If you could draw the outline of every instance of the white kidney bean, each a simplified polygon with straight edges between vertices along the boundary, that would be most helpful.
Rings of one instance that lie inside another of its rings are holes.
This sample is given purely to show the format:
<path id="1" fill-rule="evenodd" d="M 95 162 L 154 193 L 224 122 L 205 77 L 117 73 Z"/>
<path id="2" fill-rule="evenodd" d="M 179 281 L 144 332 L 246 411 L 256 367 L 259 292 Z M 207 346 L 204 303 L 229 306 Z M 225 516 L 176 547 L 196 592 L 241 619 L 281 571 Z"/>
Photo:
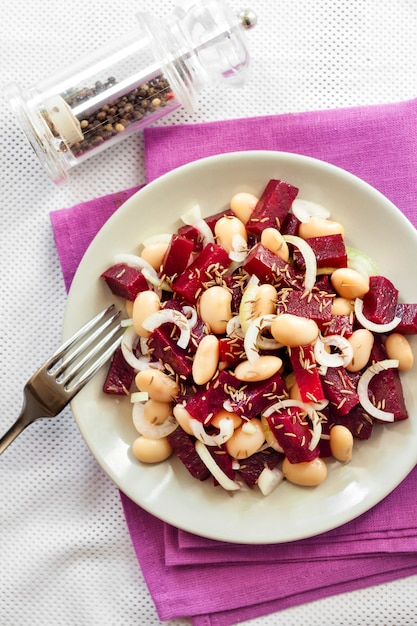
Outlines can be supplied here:
<path id="1" fill-rule="evenodd" d="M 270 284 L 265 283 L 257 286 L 255 298 L 253 304 L 253 316 L 258 317 L 274 313 L 276 309 L 276 302 L 278 298 L 277 290 L 274 286 Z"/>
<path id="2" fill-rule="evenodd" d="M 344 229 L 343 225 L 335 221 L 326 218 L 312 217 L 308 222 L 300 223 L 298 232 L 299 236 L 305 239 L 307 238 L 319 236 L 327 236 L 333 234 L 340 234 L 344 237 Z"/>
<path id="3" fill-rule="evenodd" d="M 218 244 L 224 248 L 229 254 L 234 248 L 234 237 L 237 236 L 242 238 L 246 243 L 247 239 L 247 234 L 245 226 L 242 221 L 235 216 L 226 215 L 217 220 L 214 229 L 214 233 L 217 239 Z"/>
<path id="4" fill-rule="evenodd" d="M 208 382 L 213 377 L 217 370 L 218 366 L 220 352 L 219 347 L 219 340 L 215 335 L 211 334 L 204 336 L 200 342 L 195 353 L 192 366 L 192 374 L 194 381 L 197 385 L 202 385 Z"/>
<path id="5" fill-rule="evenodd" d="M 257 418 L 252 418 L 251 420 L 242 422 L 242 425 L 237 428 L 231 438 L 226 442 L 225 446 L 228 453 L 233 457 L 237 459 L 246 459 L 260 449 L 265 440 L 265 435 L 261 421 Z"/>
<path id="6" fill-rule="evenodd" d="M 246 224 L 250 217 L 259 199 L 254 195 L 250 193 L 244 192 L 239 192 L 233 196 L 230 202 L 230 207 L 233 213 L 236 217 L 240 219 L 243 224 Z"/>
<path id="7" fill-rule="evenodd" d="M 154 242 L 145 246 L 142 251 L 140 255 L 143 259 L 149 263 L 156 271 L 160 270 L 163 260 L 165 254 L 169 246 L 169 242 Z"/>
<path id="8" fill-rule="evenodd" d="M 309 462 L 291 463 L 288 460 L 286 456 L 282 464 L 282 471 L 285 478 L 290 482 L 302 486 L 316 486 L 322 483 L 325 479 L 327 475 L 327 466 L 323 459 L 319 457 Z"/>
<path id="9" fill-rule="evenodd" d="M 348 339 L 348 340 L 352 347 L 353 351 L 353 356 L 351 362 L 346 367 L 346 369 L 352 372 L 357 372 L 364 368 L 369 361 L 374 342 L 374 336 L 368 329 L 357 329 L 352 334 Z"/>
<path id="10" fill-rule="evenodd" d="M 236 367 L 234 373 L 235 377 L 239 380 L 247 382 L 254 382 L 266 380 L 272 376 L 280 370 L 282 366 L 282 361 L 279 357 L 271 355 L 263 355 L 253 362 L 248 361 L 248 360 L 240 362 Z"/>
<path id="11" fill-rule="evenodd" d="M 339 296 L 334 298 L 332 302 L 331 311 L 331 315 L 349 316 L 354 310 L 354 302 L 350 299 L 344 298 Z"/>
<path id="12" fill-rule="evenodd" d="M 343 425 L 335 425 L 330 430 L 330 449 L 333 457 L 341 462 L 346 463 L 350 461 L 352 457 L 354 439 L 350 430 Z"/>
<path id="13" fill-rule="evenodd" d="M 165 422 L 165 421 L 172 413 L 172 408 L 171 403 L 167 402 L 162 402 L 158 400 L 152 399 L 148 399 L 144 404 L 144 414 L 145 418 L 150 424 L 154 424 L 159 425 Z"/>
<path id="14" fill-rule="evenodd" d="M 350 299 L 361 298 L 369 291 L 369 280 L 364 276 L 352 268 L 337 268 L 331 275 L 331 283 L 337 294 L 344 298 Z"/>
<path id="15" fill-rule="evenodd" d="M 134 301 L 132 315 L 133 324 L 136 334 L 147 339 L 151 333 L 143 328 L 142 324 L 144 320 L 152 314 L 160 310 L 161 306 L 159 296 L 153 290 L 144 290 L 146 291 L 139 292 Z"/>
<path id="16" fill-rule="evenodd" d="M 413 353 L 409 342 L 405 336 L 400 333 L 392 333 L 387 338 L 385 342 L 385 348 L 389 359 L 397 359 L 399 363 L 398 368 L 401 371 L 408 371 L 413 367 L 414 359 Z"/>
<path id="17" fill-rule="evenodd" d="M 242 418 L 235 413 L 222 409 L 215 415 L 211 421 L 211 424 L 217 428 L 219 428 L 219 424 L 221 419 L 231 419 L 233 422 L 234 429 L 238 428 L 242 422 Z"/>
<path id="18" fill-rule="evenodd" d="M 232 312 L 231 308 L 232 300 L 232 295 L 229 289 L 216 285 L 205 290 L 201 295 L 199 301 L 199 310 L 201 319 L 208 325 L 210 330 L 216 334 L 223 334 L 226 330 L 227 323 L 232 317 Z"/>
<path id="19" fill-rule="evenodd" d="M 178 383 L 160 370 L 148 368 L 137 373 L 135 377 L 135 382 L 139 391 L 145 391 L 149 394 L 149 398 L 162 402 L 171 402 L 178 396 L 180 391 Z"/>
<path id="20" fill-rule="evenodd" d="M 284 313 L 276 316 L 271 325 L 271 334 L 277 341 L 289 347 L 295 347 L 314 343 L 318 336 L 319 330 L 315 321 L 311 319 L 287 313 Z"/>
<path id="21" fill-rule="evenodd" d="M 288 261 L 289 257 L 289 250 L 288 245 L 283 236 L 276 228 L 270 227 L 262 231 L 261 236 L 261 244 L 275 254 L 283 259 L 283 260 Z"/>
<path id="22" fill-rule="evenodd" d="M 189 412 L 185 408 L 182 404 L 176 404 L 173 409 L 173 415 L 183 430 L 190 435 L 194 434 L 189 421 L 193 419 Z"/>
<path id="23" fill-rule="evenodd" d="M 132 451 L 137 459 L 145 463 L 158 463 L 167 459 L 172 454 L 173 449 L 167 438 L 165 437 L 157 439 L 153 439 L 142 436 L 140 436 L 133 442 Z"/>

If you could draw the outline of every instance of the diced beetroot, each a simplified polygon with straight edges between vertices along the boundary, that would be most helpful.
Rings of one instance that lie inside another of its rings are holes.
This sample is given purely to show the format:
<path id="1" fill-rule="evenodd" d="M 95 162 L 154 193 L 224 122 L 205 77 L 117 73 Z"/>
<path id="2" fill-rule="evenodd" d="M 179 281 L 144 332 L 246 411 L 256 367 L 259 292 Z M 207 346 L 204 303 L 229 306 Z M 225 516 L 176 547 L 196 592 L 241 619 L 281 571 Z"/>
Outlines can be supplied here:
<path id="1" fill-rule="evenodd" d="M 134 301 L 138 293 L 150 289 L 147 282 L 141 271 L 126 264 L 120 263 L 109 267 L 106 271 L 101 274 L 101 278 L 103 278 L 114 295 L 121 297 L 127 300 Z"/>
<path id="2" fill-rule="evenodd" d="M 238 388 L 241 383 L 234 376 L 230 371 L 223 370 L 208 383 L 202 387 L 198 387 L 194 394 L 189 397 L 186 402 L 185 407 L 192 417 L 207 425 L 219 411 L 223 409 L 223 405 L 225 401 L 230 399 L 230 395 Z"/>
<path id="3" fill-rule="evenodd" d="M 315 254 L 318 268 L 342 268 L 347 267 L 347 253 L 343 238 L 341 234 L 332 234 L 330 235 L 307 238 L 306 241 L 310 246 Z M 305 269 L 304 257 L 297 248 L 294 252 L 294 262 L 295 266 L 301 269 Z"/>
<path id="4" fill-rule="evenodd" d="M 188 348 L 189 348 L 190 353 L 194 354 L 195 353 L 200 342 L 204 336 L 208 334 L 208 330 L 206 325 L 199 317 L 196 323 L 191 330 L 191 336 Z"/>
<path id="5" fill-rule="evenodd" d="M 343 416 L 348 414 L 359 402 L 359 398 L 356 389 L 360 374 L 356 373 L 350 373 L 343 367 L 329 367 L 324 375 L 321 376 L 322 386 L 325 396 L 329 401 L 332 413 L 338 416 Z"/>
<path id="6" fill-rule="evenodd" d="M 312 450 L 308 449 L 312 438 L 311 423 L 299 407 L 287 407 L 279 412 L 275 412 L 266 418 L 271 431 L 284 451 L 285 455 L 291 463 L 307 462 L 319 457 L 319 450 L 317 446 Z"/>
<path id="7" fill-rule="evenodd" d="M 328 296 L 325 292 L 314 290 L 311 292 L 304 292 L 300 290 L 282 291 L 281 298 L 277 303 L 277 313 L 288 313 L 302 317 L 312 319 L 316 322 L 320 329 L 324 330 L 331 320 L 332 298 Z"/>
<path id="8" fill-rule="evenodd" d="M 249 419 L 259 415 L 262 411 L 276 402 L 284 396 L 286 392 L 286 388 L 285 383 L 280 374 L 276 374 L 265 381 L 246 383 L 242 385 L 238 392 L 229 398 L 231 409 L 240 416 Z"/>
<path id="9" fill-rule="evenodd" d="M 238 472 L 245 482 L 250 486 L 256 485 L 260 475 L 265 468 L 273 469 L 284 459 L 282 454 L 270 448 L 269 449 L 256 453 L 247 458 L 240 461 L 240 466 Z"/>
<path id="10" fill-rule="evenodd" d="M 270 227 L 279 228 L 285 219 L 298 192 L 297 188 L 281 180 L 271 179 L 266 186 L 261 195 L 246 225 L 247 231 L 254 234 L 259 237 L 262 231 L 266 228 Z"/>
<path id="11" fill-rule="evenodd" d="M 397 307 L 398 297 L 398 291 L 390 280 L 383 276 L 371 276 L 369 280 L 369 290 L 363 298 L 363 312 L 366 318 L 375 323 L 382 324 L 391 322 L 395 316 Z"/>
<path id="12" fill-rule="evenodd" d="M 320 377 L 314 355 L 314 348 L 310 345 L 291 348 L 290 357 L 291 362 L 296 381 L 300 392 L 301 397 L 304 402 L 319 402 L 325 398 Z"/>
<path id="13" fill-rule="evenodd" d="M 407 335 L 412 335 L 417 334 L 417 304 L 413 303 L 404 304 L 399 302 L 396 309 L 396 316 L 401 317 L 401 322 L 397 326 L 394 331 Z"/>
<path id="14" fill-rule="evenodd" d="M 170 243 L 162 261 L 162 274 L 171 280 L 183 272 L 188 266 L 194 247 L 193 241 L 182 236 L 174 234 L 171 239 Z"/>
<path id="15" fill-rule="evenodd" d="M 330 277 L 327 273 L 319 276 L 316 281 L 314 287 L 315 290 L 325 293 L 325 294 L 335 296 L 335 291 L 331 283 Z"/>
<path id="16" fill-rule="evenodd" d="M 196 252 L 200 252 L 204 247 L 202 235 L 198 229 L 191 225 L 183 225 L 178 229 L 177 234 L 193 242 L 194 250 Z"/>
<path id="17" fill-rule="evenodd" d="M 288 213 L 281 225 L 280 230 L 281 234 L 298 235 L 298 233 L 300 222 L 298 218 L 292 213 Z"/>
<path id="18" fill-rule="evenodd" d="M 342 416 L 334 415 L 330 410 L 329 423 L 335 425 L 337 424 L 346 426 L 355 438 L 366 440 L 370 438 L 373 430 L 374 421 L 372 417 L 364 410 L 360 404 L 358 404 L 347 414 Z"/>
<path id="19" fill-rule="evenodd" d="M 384 411 L 391 412 L 394 414 L 394 421 L 400 421 L 408 418 L 408 414 L 403 393 L 402 384 L 398 370 L 390 368 L 374 376 L 370 382 L 369 387 L 370 397 L 372 402 L 375 406 L 382 407 Z M 371 352 L 371 360 L 376 362 L 387 358 L 385 350 L 380 337 L 375 337 L 373 348 Z"/>
<path id="20" fill-rule="evenodd" d="M 106 394 L 121 395 L 128 395 L 134 378 L 135 372 L 131 366 L 126 361 L 123 355 L 120 346 L 115 352 L 111 360 L 109 368 L 103 386 L 103 390 Z"/>
<path id="21" fill-rule="evenodd" d="M 203 481 L 209 478 L 211 474 L 205 465 L 201 460 L 196 451 L 193 437 L 189 435 L 179 426 L 167 437 L 175 453 L 184 465 L 191 475 L 201 481 Z"/>
<path id="22" fill-rule="evenodd" d="M 244 341 L 243 337 L 236 336 L 234 337 L 228 337 L 220 338 L 219 343 L 220 357 L 220 361 L 225 361 L 231 363 L 237 363 L 242 360 L 246 359 L 245 351 L 244 346 Z"/>
<path id="23" fill-rule="evenodd" d="M 182 306 L 180 302 L 174 298 L 170 298 L 164 302 L 163 307 L 165 309 L 175 310 L 183 313 L 183 311 Z"/>
<path id="24" fill-rule="evenodd" d="M 148 340 L 149 353 L 154 360 L 158 360 L 165 365 L 175 373 L 183 380 L 190 378 L 192 370 L 192 365 L 193 359 L 192 355 L 188 349 L 180 348 L 177 343 L 177 338 L 172 336 L 172 332 L 174 329 L 174 325 L 170 323 L 165 323 L 156 328 L 151 334 Z"/>
<path id="25" fill-rule="evenodd" d="M 177 295 L 189 303 L 194 304 L 204 287 L 205 283 L 209 283 L 215 280 L 216 276 L 223 273 L 230 263 L 229 257 L 226 251 L 221 247 L 216 244 L 207 244 L 198 256 L 184 272 L 173 281 L 172 288 Z"/>
<path id="26" fill-rule="evenodd" d="M 303 274 L 298 272 L 288 263 L 260 243 L 257 243 L 248 254 L 243 264 L 243 268 L 248 274 L 257 276 L 261 282 L 270 283 L 277 286 L 293 287 L 299 289 L 303 289 Z"/>
<path id="27" fill-rule="evenodd" d="M 321 329 L 324 336 L 329 335 L 339 335 L 343 336 L 347 338 L 351 336 L 353 332 L 353 316 L 345 315 L 335 315 L 331 317 L 330 322 L 325 324 Z"/>
<path id="28" fill-rule="evenodd" d="M 233 273 L 232 275 L 224 277 L 224 283 L 227 288 L 231 291 L 232 297 L 232 302 L 231 304 L 233 312 L 238 312 L 240 305 L 243 293 L 243 287 L 244 283 L 242 277 L 240 273 Z"/>

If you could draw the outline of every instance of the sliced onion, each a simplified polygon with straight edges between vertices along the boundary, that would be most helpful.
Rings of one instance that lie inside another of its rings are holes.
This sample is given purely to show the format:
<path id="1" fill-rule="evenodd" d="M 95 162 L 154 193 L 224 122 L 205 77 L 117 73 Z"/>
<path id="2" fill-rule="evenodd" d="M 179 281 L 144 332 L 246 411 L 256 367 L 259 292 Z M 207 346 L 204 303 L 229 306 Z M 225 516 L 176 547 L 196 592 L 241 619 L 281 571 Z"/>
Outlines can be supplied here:
<path id="1" fill-rule="evenodd" d="M 311 422 L 312 422 L 313 430 L 312 438 L 309 445 L 309 450 L 315 449 L 319 443 L 322 431 L 321 422 L 316 410 L 312 405 L 293 399 L 283 399 L 272 405 L 263 412 L 263 416 L 268 417 L 275 412 L 282 412 L 282 410 L 288 407 L 296 407 L 302 409 L 308 416 Z"/>
<path id="2" fill-rule="evenodd" d="M 247 241 L 239 234 L 235 234 L 232 238 L 232 249 L 229 254 L 229 258 L 233 261 L 238 262 L 243 262 L 245 259 L 248 253 Z"/>
<path id="3" fill-rule="evenodd" d="M 189 326 L 191 330 L 194 326 L 195 326 L 198 320 L 198 317 L 197 312 L 195 308 L 191 306 L 186 305 L 182 307 Z"/>
<path id="4" fill-rule="evenodd" d="M 201 235 L 203 240 L 203 244 L 206 245 L 215 241 L 214 236 L 209 226 L 206 221 L 202 217 L 201 208 L 199 204 L 195 204 L 191 209 L 181 216 L 181 220 L 186 224 L 192 226 L 198 230 Z"/>
<path id="5" fill-rule="evenodd" d="M 220 446 L 230 439 L 234 432 L 234 428 L 233 419 L 225 417 L 219 420 L 219 433 L 215 435 L 209 435 L 205 430 L 203 424 L 194 418 L 190 419 L 189 423 L 194 436 L 200 441 L 206 445 L 213 446 Z"/>
<path id="6" fill-rule="evenodd" d="M 173 291 L 170 285 L 166 281 L 162 280 L 157 273 L 148 271 L 148 268 L 143 268 L 142 273 L 145 278 L 149 284 L 153 286 L 160 297 L 162 296 L 162 290 L 167 291 Z"/>
<path id="7" fill-rule="evenodd" d="M 238 316 L 234 316 L 227 322 L 226 329 L 226 335 L 229 337 L 238 336 L 243 337 L 243 331 L 241 325 L 240 317 Z"/>
<path id="8" fill-rule="evenodd" d="M 399 363 L 397 359 L 386 359 L 374 363 L 366 369 L 359 380 L 357 388 L 360 403 L 364 410 L 376 419 L 387 422 L 394 422 L 394 413 L 377 408 L 370 400 L 368 390 L 369 384 L 373 377 L 381 372 L 391 368 L 397 368 Z"/>
<path id="9" fill-rule="evenodd" d="M 372 332 L 379 333 L 384 333 L 394 330 L 401 321 L 401 317 L 394 317 L 392 321 L 384 324 L 375 323 L 367 319 L 363 313 L 363 300 L 360 298 L 356 298 L 354 302 L 354 310 L 356 318 L 361 325 Z"/>
<path id="10" fill-rule="evenodd" d="M 314 345 L 314 356 L 318 364 L 328 367 L 338 367 L 342 366 L 346 367 L 352 360 L 353 356 L 353 348 L 349 341 L 344 337 L 340 335 L 329 335 L 324 337 L 318 337 Z M 336 347 L 340 352 L 338 353 L 330 353 L 327 351 L 326 347 Z"/>
<path id="11" fill-rule="evenodd" d="M 272 469 L 265 467 L 259 476 L 257 481 L 257 485 L 263 495 L 266 496 L 270 495 L 274 490 L 284 479 L 284 475 L 282 471 L 276 467 Z"/>
<path id="12" fill-rule="evenodd" d="M 317 411 L 321 411 L 328 406 L 329 402 L 329 400 L 325 399 L 322 400 L 317 402 L 313 402 L 311 403 L 315 410 Z"/>
<path id="13" fill-rule="evenodd" d="M 143 328 L 148 331 L 151 332 L 164 323 L 173 323 L 180 329 L 180 336 L 176 344 L 181 348 L 185 349 L 189 344 L 191 333 L 190 327 L 187 319 L 184 314 L 179 311 L 172 309 L 162 309 L 154 313 L 145 319 L 142 323 Z"/>
<path id="14" fill-rule="evenodd" d="M 145 356 L 149 354 L 149 347 L 147 338 L 143 337 L 140 337 L 139 342 L 140 350 L 141 354 Z"/>
<path id="15" fill-rule="evenodd" d="M 225 277 L 228 277 L 232 275 L 243 265 L 243 261 L 232 261 L 229 265 L 225 273 L 224 274 Z"/>
<path id="16" fill-rule="evenodd" d="M 317 264 L 316 257 L 312 248 L 305 240 L 300 237 L 292 235 L 283 235 L 284 240 L 298 248 L 304 259 L 305 265 L 304 286 L 306 290 L 311 291 L 313 288 L 316 280 L 317 272 Z"/>
<path id="17" fill-rule="evenodd" d="M 195 448 L 198 455 L 204 464 L 217 481 L 225 490 L 232 491 L 236 491 L 240 489 L 240 485 L 236 482 L 230 479 L 220 468 L 215 461 L 206 447 L 201 441 L 197 440 L 195 444 Z"/>
<path id="18" fill-rule="evenodd" d="M 145 418 L 144 404 L 141 402 L 134 402 L 132 410 L 132 418 L 134 426 L 136 429 L 142 436 L 154 439 L 159 439 L 167 436 L 173 432 L 178 426 L 176 419 L 171 415 L 167 417 L 163 423 L 159 424 L 152 424 Z"/>
<path id="19" fill-rule="evenodd" d="M 247 359 L 252 363 L 256 361 L 259 357 L 259 340 L 263 331 L 271 327 L 272 322 L 276 319 L 276 314 L 267 314 L 257 318 L 250 323 L 246 331 L 244 338 L 244 347 Z M 274 350 L 281 347 L 283 345 L 271 338 L 270 345 Z"/>
<path id="20" fill-rule="evenodd" d="M 200 220 L 202 216 L 201 212 L 201 208 L 199 204 L 195 204 L 185 213 L 181 215 L 181 219 L 185 225 L 193 225 L 199 218 Z"/>
<path id="21" fill-rule="evenodd" d="M 242 295 L 239 310 L 240 323 L 244 333 L 246 332 L 253 319 L 253 304 L 257 297 L 258 289 L 258 283 L 250 280 L 247 285 Z"/>
<path id="22" fill-rule="evenodd" d="M 121 346 L 122 353 L 125 360 L 134 370 L 139 371 L 150 368 L 150 363 L 148 358 L 143 356 L 139 358 L 134 354 L 134 350 L 136 345 L 139 340 L 137 335 L 133 326 L 128 326 L 123 335 Z"/>
<path id="23" fill-rule="evenodd" d="M 115 254 L 115 262 L 125 264 L 130 266 L 139 270 L 143 270 L 145 267 L 149 272 L 158 276 L 157 273 L 150 263 L 145 260 L 141 257 L 137 255 L 125 253 Z"/>
<path id="24" fill-rule="evenodd" d="M 378 271 L 376 266 L 370 257 L 363 253 L 363 252 L 351 247 L 346 247 L 347 257 L 347 266 L 352 269 L 356 270 L 358 272 L 366 278 L 368 278 L 373 275 L 377 275 Z"/>
<path id="25" fill-rule="evenodd" d="M 330 212 L 327 208 L 320 204 L 312 201 L 306 200 L 300 198 L 296 198 L 293 202 L 291 208 L 292 213 L 295 215 L 300 222 L 305 223 L 309 221 L 313 217 L 318 217 L 326 219 L 330 217 Z"/>
<path id="26" fill-rule="evenodd" d="M 191 225 L 198 230 L 202 237 L 203 241 L 203 245 L 208 245 L 206 244 L 214 243 L 214 236 L 209 226 L 204 219 L 198 219 Z"/>

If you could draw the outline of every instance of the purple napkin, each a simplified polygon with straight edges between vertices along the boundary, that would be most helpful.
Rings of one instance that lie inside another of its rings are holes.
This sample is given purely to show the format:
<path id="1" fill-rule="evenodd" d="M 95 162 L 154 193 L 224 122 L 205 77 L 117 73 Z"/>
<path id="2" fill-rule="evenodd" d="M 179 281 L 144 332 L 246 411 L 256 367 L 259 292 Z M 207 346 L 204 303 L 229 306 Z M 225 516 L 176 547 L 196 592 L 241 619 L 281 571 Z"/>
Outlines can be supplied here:
<path id="1" fill-rule="evenodd" d="M 136 553 L 161 620 L 190 615 L 194 626 L 228 626 L 244 620 L 328 596 L 392 580 L 417 573 L 417 469 L 391 494 L 370 511 L 338 529 L 307 540 L 269 546 L 246 546 L 213 541 L 176 529 L 154 518 L 121 493 L 122 505 Z M 401 103 L 180 126 L 145 129 L 147 176 L 148 182 L 173 168 L 195 159 L 227 151 L 261 149 L 297 152 L 325 160 L 347 169 L 376 187 L 394 202 L 417 227 L 417 99 Z M 102 224 L 124 200 L 134 192 L 136 188 L 52 213 L 51 220 L 67 288 L 88 244 Z"/>

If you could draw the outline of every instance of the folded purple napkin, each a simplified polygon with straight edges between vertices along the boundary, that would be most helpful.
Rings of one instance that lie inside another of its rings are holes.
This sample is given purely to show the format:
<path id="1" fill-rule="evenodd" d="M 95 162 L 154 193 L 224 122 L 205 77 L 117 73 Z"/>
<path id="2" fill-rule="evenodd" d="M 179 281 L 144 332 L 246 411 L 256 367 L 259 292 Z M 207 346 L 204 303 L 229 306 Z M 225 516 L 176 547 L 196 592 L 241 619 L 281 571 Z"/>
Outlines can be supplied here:
<path id="1" fill-rule="evenodd" d="M 313 538 L 285 544 L 249 546 L 212 541 L 174 528 L 154 518 L 121 493 L 121 499 L 132 541 L 146 581 L 161 620 L 189 615 L 194 626 L 225 626 L 331 595 L 393 580 L 417 573 L 417 468 L 396 490 L 371 510 L 340 528 Z M 145 131 L 147 177 L 149 181 L 178 166 L 198 158 L 224 152 L 258 149 L 291 151 L 323 159 L 348 170 L 372 184 L 394 202 L 417 227 L 417 99 L 402 103 L 244 119 L 194 125 L 151 128 Z M 138 188 L 135 188 L 52 213 L 51 218 L 57 247 L 67 288 L 86 248 L 102 224 Z"/>

